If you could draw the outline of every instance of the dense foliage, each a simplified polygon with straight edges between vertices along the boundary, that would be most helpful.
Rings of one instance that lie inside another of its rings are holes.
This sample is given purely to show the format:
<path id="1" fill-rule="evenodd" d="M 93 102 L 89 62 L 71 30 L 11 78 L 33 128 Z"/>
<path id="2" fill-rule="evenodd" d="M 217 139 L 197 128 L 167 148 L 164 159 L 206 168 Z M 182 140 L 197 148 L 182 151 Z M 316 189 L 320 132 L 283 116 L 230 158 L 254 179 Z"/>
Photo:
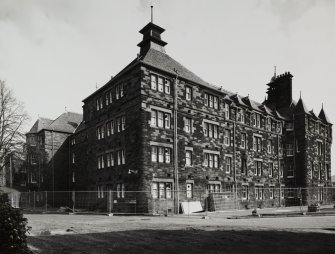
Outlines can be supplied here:
<path id="1" fill-rule="evenodd" d="M 27 225 L 27 219 L 23 217 L 23 216 L 20 210 L 15 208 L 12 208 L 9 202 L 8 198 L 6 194 L 0 194 L 0 251 L 2 254 L 13 253 L 21 254 L 32 253 L 29 249 L 27 245 L 27 238 L 26 233 L 28 233 L 30 229 Z"/>

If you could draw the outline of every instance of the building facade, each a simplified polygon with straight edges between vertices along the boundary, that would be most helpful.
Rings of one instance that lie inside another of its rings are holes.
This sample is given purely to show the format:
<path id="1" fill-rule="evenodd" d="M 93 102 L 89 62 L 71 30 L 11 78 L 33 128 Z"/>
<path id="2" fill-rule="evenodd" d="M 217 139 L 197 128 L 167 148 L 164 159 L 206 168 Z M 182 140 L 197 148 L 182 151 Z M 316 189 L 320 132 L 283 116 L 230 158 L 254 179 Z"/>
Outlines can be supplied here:
<path id="1" fill-rule="evenodd" d="M 237 196 L 241 207 L 247 207 L 252 200 L 259 200 L 263 206 L 274 206 L 297 203 L 296 198 L 292 198 L 281 189 L 288 188 L 319 186 L 324 187 L 330 185 L 332 126 L 323 109 L 318 116 L 308 110 L 301 99 L 296 103 L 292 98 L 292 75 L 288 73 L 273 77 L 268 85 L 267 98 L 263 103 L 254 102 L 249 96 L 241 96 L 206 82 L 166 54 L 164 46 L 168 44 L 161 39 L 164 29 L 150 22 L 140 31 L 144 39 L 139 43 L 140 53 L 133 61 L 102 87 L 83 100 L 83 121 L 71 138 L 71 155 L 73 159 L 70 164 L 71 186 L 72 190 L 97 190 L 99 199 L 105 199 L 104 192 L 110 190 L 116 193 L 113 209 L 120 211 L 125 208 L 120 205 L 122 200 L 134 200 L 131 192 L 144 191 L 136 196 L 136 202 L 144 212 L 156 212 L 168 206 L 175 210 L 179 208 L 180 202 L 187 200 L 199 200 L 201 196 L 211 193 L 233 192 Z M 303 191 L 300 196 L 305 204 L 310 198 L 310 193 Z"/>
<path id="2" fill-rule="evenodd" d="M 54 120 L 43 118 L 39 118 L 34 124 L 28 133 L 26 133 L 26 166 L 27 182 L 26 186 L 29 191 L 37 191 L 68 190 L 70 176 L 68 175 L 70 162 L 70 153 L 69 148 L 70 146 L 68 137 L 74 132 L 82 120 L 82 114 L 67 112 L 62 114 Z"/>

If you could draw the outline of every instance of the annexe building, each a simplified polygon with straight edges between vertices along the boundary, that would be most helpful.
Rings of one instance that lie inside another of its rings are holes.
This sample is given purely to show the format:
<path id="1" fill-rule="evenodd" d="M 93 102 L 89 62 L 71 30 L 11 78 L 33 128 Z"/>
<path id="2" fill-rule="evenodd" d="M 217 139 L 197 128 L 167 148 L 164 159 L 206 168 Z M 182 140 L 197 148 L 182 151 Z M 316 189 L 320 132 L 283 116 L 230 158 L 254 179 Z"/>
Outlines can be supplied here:
<path id="1" fill-rule="evenodd" d="M 72 190 L 96 190 L 103 204 L 106 200 L 106 191 L 111 190 L 116 194 L 112 197 L 114 211 L 132 210 L 134 205 L 143 212 L 155 213 L 168 208 L 176 211 L 179 207 L 180 202 L 187 200 L 199 200 L 209 193 L 234 192 L 241 207 L 250 205 L 251 200 L 258 200 L 264 206 L 273 206 L 298 203 L 301 197 L 305 204 L 312 198 L 310 193 L 303 191 L 300 196 L 292 195 L 283 188 L 308 187 L 325 187 L 330 185 L 332 126 L 323 109 L 318 116 L 307 109 L 301 98 L 297 103 L 292 99 L 292 75 L 288 73 L 273 77 L 268 85 L 267 98 L 263 103 L 254 102 L 249 96 L 241 96 L 206 82 L 165 53 L 166 42 L 160 37 L 164 29 L 150 22 L 140 32 L 144 39 L 139 43 L 140 53 L 135 59 L 102 87 L 83 100 L 83 121 L 71 137 L 71 161 L 70 170 Z M 317 198 L 321 201 L 325 198 L 321 192 Z"/>
<path id="2" fill-rule="evenodd" d="M 26 133 L 26 164 L 27 182 L 26 186 L 29 191 L 60 191 L 69 190 L 69 182 L 70 176 L 68 175 L 70 162 L 69 149 L 70 146 L 68 137 L 72 134 L 82 121 L 82 115 L 80 114 L 69 112 L 65 112 L 54 120 L 43 118 L 39 118 L 34 124 L 28 133 Z"/>

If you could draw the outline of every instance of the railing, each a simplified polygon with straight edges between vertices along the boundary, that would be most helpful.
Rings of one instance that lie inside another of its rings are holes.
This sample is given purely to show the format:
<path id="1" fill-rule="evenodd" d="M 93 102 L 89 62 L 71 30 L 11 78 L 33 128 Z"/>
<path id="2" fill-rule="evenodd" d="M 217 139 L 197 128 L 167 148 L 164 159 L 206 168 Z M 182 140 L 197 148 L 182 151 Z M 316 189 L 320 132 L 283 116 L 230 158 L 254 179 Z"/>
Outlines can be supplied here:
<path id="1" fill-rule="evenodd" d="M 191 214 L 189 213 L 204 211 L 217 211 L 233 209 L 243 209 L 288 206 L 304 206 L 317 203 L 322 204 L 331 204 L 335 203 L 335 187 L 292 188 L 265 188 L 257 186 L 256 187 L 244 188 L 220 192 L 189 192 L 185 191 L 175 192 L 171 191 L 167 192 L 115 191 L 54 191 L 24 192 L 16 194 L 10 198 L 12 205 L 28 211 L 43 212 L 60 212 L 93 213 L 128 214 L 153 214 L 170 215 L 178 213 Z M 177 207 L 175 201 L 178 194 L 180 202 Z"/>

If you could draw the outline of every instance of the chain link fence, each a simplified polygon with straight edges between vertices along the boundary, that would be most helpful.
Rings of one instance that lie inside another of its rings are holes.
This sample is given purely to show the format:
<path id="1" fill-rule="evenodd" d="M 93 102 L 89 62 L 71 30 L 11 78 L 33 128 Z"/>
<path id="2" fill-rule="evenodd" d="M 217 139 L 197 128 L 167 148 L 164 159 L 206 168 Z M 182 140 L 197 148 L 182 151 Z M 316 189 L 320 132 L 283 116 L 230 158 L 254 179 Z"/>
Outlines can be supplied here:
<path id="1" fill-rule="evenodd" d="M 245 186 L 234 190 L 219 192 L 196 192 L 184 191 L 177 192 L 171 191 L 163 195 L 152 192 L 114 191 L 56 191 L 22 192 L 11 198 L 12 204 L 25 210 L 39 212 L 63 212 L 86 213 L 133 214 L 153 214 L 170 215 L 178 213 L 189 214 L 196 212 L 219 211 L 238 209 L 247 209 L 288 206 L 305 206 L 315 204 L 325 205 L 335 203 L 335 187 L 292 188 L 278 188 L 272 187 L 266 188 L 259 186 L 252 187 Z"/>

